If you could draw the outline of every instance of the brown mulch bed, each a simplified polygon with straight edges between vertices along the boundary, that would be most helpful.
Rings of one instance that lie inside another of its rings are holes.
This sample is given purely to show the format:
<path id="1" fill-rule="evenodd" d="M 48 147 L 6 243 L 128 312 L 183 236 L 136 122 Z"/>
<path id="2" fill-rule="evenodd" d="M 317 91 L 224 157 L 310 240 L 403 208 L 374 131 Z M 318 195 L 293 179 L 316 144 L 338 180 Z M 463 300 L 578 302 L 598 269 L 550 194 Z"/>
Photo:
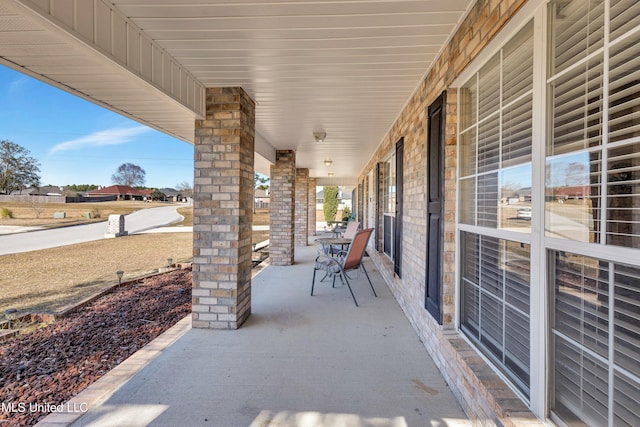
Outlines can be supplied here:
<path id="1" fill-rule="evenodd" d="M 0 402 L 3 406 L 0 411 L 0 425 L 23 426 L 32 425 L 48 414 L 29 410 L 31 404 L 59 405 L 70 399 L 191 312 L 191 271 L 179 270 L 148 278 L 142 282 L 125 285 L 46 327 L 24 335 L 0 342 Z"/>

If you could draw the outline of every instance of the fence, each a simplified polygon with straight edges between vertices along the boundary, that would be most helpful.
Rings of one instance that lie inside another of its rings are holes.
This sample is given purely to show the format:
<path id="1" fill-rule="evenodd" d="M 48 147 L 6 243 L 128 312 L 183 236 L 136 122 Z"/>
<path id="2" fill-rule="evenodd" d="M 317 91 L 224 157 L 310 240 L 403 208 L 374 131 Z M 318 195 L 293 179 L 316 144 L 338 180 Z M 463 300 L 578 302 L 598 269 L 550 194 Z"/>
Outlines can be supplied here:
<path id="1" fill-rule="evenodd" d="M 0 202 L 20 202 L 36 204 L 59 203 L 71 203 L 94 202 L 114 201 L 118 198 L 115 196 L 83 197 L 49 196 L 15 195 L 0 195 Z"/>

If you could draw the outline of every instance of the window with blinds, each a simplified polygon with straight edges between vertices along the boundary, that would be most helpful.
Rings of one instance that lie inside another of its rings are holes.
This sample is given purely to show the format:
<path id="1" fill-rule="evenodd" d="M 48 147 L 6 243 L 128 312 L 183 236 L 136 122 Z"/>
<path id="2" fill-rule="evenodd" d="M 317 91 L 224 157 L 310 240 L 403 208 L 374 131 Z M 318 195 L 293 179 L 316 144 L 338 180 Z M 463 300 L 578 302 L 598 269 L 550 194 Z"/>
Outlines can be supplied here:
<path id="1" fill-rule="evenodd" d="M 530 233 L 532 120 L 533 114 L 533 24 L 529 23 L 478 71 L 460 90 L 460 121 L 462 129 L 460 136 L 460 158 L 461 190 L 460 195 L 461 223 L 495 229 L 507 229 Z"/>
<path id="2" fill-rule="evenodd" d="M 530 318 L 529 307 L 530 285 L 530 249 L 528 245 L 501 239 L 463 232 L 461 236 L 462 258 L 462 297 L 461 330 L 484 350 L 485 354 L 491 358 L 526 396 L 529 392 L 529 364 L 530 360 L 529 331 Z"/>
<path id="3" fill-rule="evenodd" d="M 550 0 L 534 14 L 540 25 L 528 23 L 458 88 L 458 201 L 460 330 L 503 373 L 520 395 L 529 397 L 533 407 L 549 407 L 551 419 L 566 425 L 591 426 L 640 425 L 638 406 L 640 391 L 640 38 L 640 0 Z M 546 43 L 544 56 L 534 56 L 533 40 Z M 530 381 L 533 375 L 545 377 L 544 382 Z M 531 199 L 536 194 L 544 195 L 543 200 Z"/>
<path id="4" fill-rule="evenodd" d="M 637 358 L 640 346 L 640 268 L 559 251 L 550 251 L 549 269 L 549 280 L 553 285 L 552 341 L 555 349 L 553 361 L 554 390 L 553 409 L 570 425 L 579 421 L 591 425 L 609 425 L 609 408 L 614 408 L 615 425 L 640 425 L 640 416 L 637 412 L 637 398 L 640 394 L 640 363 Z M 613 358 L 609 349 L 614 349 Z"/>
<path id="5" fill-rule="evenodd" d="M 548 252 L 548 280 L 551 311 L 552 411 L 568 425 L 640 425 L 640 415 L 637 410 L 640 393 L 640 262 L 630 265 L 615 260 L 622 251 L 640 249 L 640 2 L 627 0 L 552 0 L 548 6 L 548 52 L 547 103 L 549 112 L 545 188 L 545 233 Z M 554 249 L 556 238 L 569 240 L 570 251 Z M 602 258 L 593 257 L 593 244 L 602 245 Z M 589 256 L 579 253 L 590 249 Z"/>
<path id="6" fill-rule="evenodd" d="M 483 235 L 490 229 L 531 233 L 531 199 L 533 100 L 533 23 L 530 22 L 486 63 L 459 91 L 461 133 L 459 137 L 460 169 L 459 192 L 459 222 L 472 228 L 462 232 L 461 257 L 461 329 L 502 371 L 524 395 L 528 397 L 530 386 L 530 289 L 530 249 L 528 244 Z"/>
<path id="7" fill-rule="evenodd" d="M 638 4 L 621 1 L 611 1 L 610 46 L 604 50 L 605 5 L 602 1 L 563 0 L 550 3 L 550 76 L 548 82 L 551 117 L 551 134 L 547 145 L 546 226 L 547 236 L 572 240 L 636 248 L 640 247 L 640 33 L 625 34 L 621 30 L 640 24 L 640 20 L 631 13 L 623 14 L 622 6 L 639 11 Z M 600 164 L 606 158 L 607 164 Z"/>

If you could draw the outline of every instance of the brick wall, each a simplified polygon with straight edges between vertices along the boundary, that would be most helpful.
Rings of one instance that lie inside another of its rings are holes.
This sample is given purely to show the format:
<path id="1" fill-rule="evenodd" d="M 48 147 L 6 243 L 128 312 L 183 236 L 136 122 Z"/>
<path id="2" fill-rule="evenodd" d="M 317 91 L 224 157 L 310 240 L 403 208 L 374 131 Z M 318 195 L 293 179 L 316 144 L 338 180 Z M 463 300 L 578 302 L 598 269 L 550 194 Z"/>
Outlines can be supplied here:
<path id="1" fill-rule="evenodd" d="M 295 164 L 295 152 L 291 150 L 277 150 L 276 155 L 276 162 L 270 168 L 270 187 L 271 191 L 270 210 L 270 236 L 269 255 L 272 265 L 284 266 L 294 264 L 294 224 L 295 190 L 296 169 Z"/>
<path id="2" fill-rule="evenodd" d="M 454 328 L 455 312 L 455 230 L 457 147 L 457 93 L 448 86 L 478 54 L 516 11 L 524 4 L 526 0 L 480 0 L 475 3 L 457 32 L 445 48 L 381 143 L 376 153 L 358 178 L 360 183 L 371 170 L 375 174 L 376 166 L 394 147 L 397 140 L 404 136 L 403 260 L 403 278 L 399 279 L 393 275 L 393 264 L 383 253 L 371 253 L 372 257 L 402 308 L 464 409 L 473 421 L 482 425 L 541 425 L 526 406 L 460 335 Z M 439 325 L 424 308 L 425 292 L 426 239 L 427 141 L 427 109 L 445 89 L 447 91 L 444 186 L 443 319 L 443 326 Z M 381 228 L 379 234 L 379 250 L 382 251 Z M 378 216 L 382 227 L 382 205 Z M 373 196 L 382 199 L 382 190 Z"/>
<path id="3" fill-rule="evenodd" d="M 208 88 L 206 92 L 206 120 L 197 120 L 195 126 L 194 157 L 194 234 L 192 323 L 195 328 L 236 329 L 247 319 L 251 312 L 251 253 L 254 171 L 254 148 L 255 106 L 253 100 L 240 88 Z"/>
<path id="4" fill-rule="evenodd" d="M 308 192 L 307 200 L 308 204 L 307 210 L 308 208 L 308 230 L 310 235 L 315 236 L 316 234 L 316 179 L 309 177 L 307 182 Z"/>

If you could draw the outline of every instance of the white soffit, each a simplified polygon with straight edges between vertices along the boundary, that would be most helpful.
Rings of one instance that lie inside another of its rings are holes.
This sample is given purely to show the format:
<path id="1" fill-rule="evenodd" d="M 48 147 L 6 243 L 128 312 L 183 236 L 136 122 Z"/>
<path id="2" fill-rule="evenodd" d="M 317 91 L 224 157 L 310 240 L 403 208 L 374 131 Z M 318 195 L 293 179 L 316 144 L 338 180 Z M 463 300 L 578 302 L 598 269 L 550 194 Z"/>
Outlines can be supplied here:
<path id="1" fill-rule="evenodd" d="M 297 167 L 310 169 L 311 177 L 328 177 L 329 172 L 334 174 L 331 180 L 353 180 L 362 170 L 474 0 L 316 0 L 245 1 L 193 0 L 186 2 L 163 0 L 117 0 L 111 1 L 21 0 L 25 5 L 55 11 L 71 4 L 77 8 L 88 3 L 112 10 L 111 15 L 140 30 L 142 40 L 148 40 L 196 84 L 208 87 L 241 86 L 256 102 L 256 130 L 271 148 L 295 150 Z M 104 66 L 105 52 L 97 52 L 82 72 L 69 72 L 85 60 L 87 47 L 80 41 L 58 40 L 45 28 L 36 29 L 28 17 L 8 13 L 2 6 L 14 1 L 0 0 L 0 56 L 62 85 L 94 97 L 97 101 L 186 140 L 192 139 L 193 121 L 185 126 L 185 107 L 190 101 L 166 95 L 147 84 L 147 90 L 130 90 L 131 86 L 146 86 L 136 82 L 158 55 L 126 65 L 130 70 L 115 72 Z M 139 54 L 127 31 L 125 56 Z M 328 134 L 324 142 L 316 143 L 312 134 L 320 129 Z M 85 24 L 76 16 L 58 18 L 79 27 Z M 200 100 L 192 100 L 191 119 L 196 116 Z M 325 159 L 333 160 L 331 167 L 324 166 Z M 42 42 L 49 43 L 51 50 L 42 48 Z M 111 32 L 114 41 L 121 31 Z M 9 37 L 24 37 L 19 43 Z"/>
<path id="2" fill-rule="evenodd" d="M 182 67 L 174 61 L 138 29 L 107 4 L 100 1 L 73 2 L 57 0 L 16 1 L 0 0 L 0 62 L 8 66 L 183 140 L 193 143 L 194 122 L 204 111 L 204 87 Z"/>

